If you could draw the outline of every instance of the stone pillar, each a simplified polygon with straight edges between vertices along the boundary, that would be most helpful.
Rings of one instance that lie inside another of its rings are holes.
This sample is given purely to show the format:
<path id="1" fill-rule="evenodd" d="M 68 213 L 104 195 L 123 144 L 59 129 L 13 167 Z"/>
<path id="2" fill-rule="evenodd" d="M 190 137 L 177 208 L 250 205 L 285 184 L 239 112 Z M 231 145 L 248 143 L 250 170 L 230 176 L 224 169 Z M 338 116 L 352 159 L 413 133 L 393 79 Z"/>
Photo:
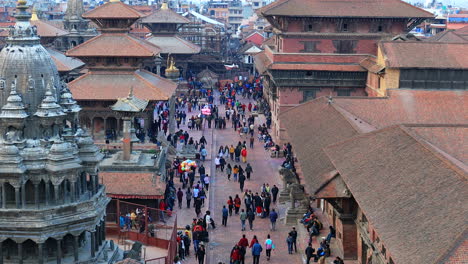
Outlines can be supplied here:
<path id="1" fill-rule="evenodd" d="M 72 181 L 74 182 L 70 182 L 70 202 L 72 202 L 72 203 L 76 201 L 76 190 L 75 185 L 76 187 L 76 182 Z"/>
<path id="2" fill-rule="evenodd" d="M 0 264 L 1 264 L 5 263 L 3 261 L 3 242 L 4 241 L 0 242 Z"/>
<path id="3" fill-rule="evenodd" d="M 95 188 L 96 186 L 94 182 L 95 178 L 94 179 L 93 175 L 90 175 L 90 178 L 91 192 L 93 196 L 96 192 L 96 188 Z"/>
<path id="4" fill-rule="evenodd" d="M 62 204 L 67 204 L 69 201 L 69 192 L 67 191 L 68 187 L 67 189 L 67 184 L 65 180 L 64 180 L 61 185 L 63 186 L 62 191 L 63 195 Z"/>
<path id="5" fill-rule="evenodd" d="M 102 221 L 102 225 L 101 223 L 102 229 L 102 240 L 105 241 L 106 237 L 106 226 L 105 221 Z"/>
<path id="6" fill-rule="evenodd" d="M 126 161 L 130 160 L 131 153 L 132 151 L 131 134 L 132 122 L 132 118 L 130 117 L 123 117 L 123 155 L 122 159 Z"/>
<path id="7" fill-rule="evenodd" d="M 59 203 L 59 185 L 54 185 L 54 194 L 55 204 L 58 205 Z"/>
<path id="8" fill-rule="evenodd" d="M 98 246 L 101 246 L 102 244 L 102 225 L 99 225 L 97 228 L 97 240 Z"/>
<path id="9" fill-rule="evenodd" d="M 40 243 L 36 244 L 38 245 L 38 264 L 43 264 L 44 262 L 44 249 L 43 247 L 44 243 Z"/>
<path id="10" fill-rule="evenodd" d="M 2 183 L 2 208 L 6 208 L 6 184 L 8 183 Z"/>
<path id="11" fill-rule="evenodd" d="M 86 193 L 88 189 L 87 188 L 86 178 L 86 174 L 82 175 L 80 177 L 81 188 L 82 190 L 82 194 Z"/>
<path id="12" fill-rule="evenodd" d="M 41 208 L 40 207 L 39 198 L 39 183 L 34 183 L 34 201 L 37 209 Z"/>
<path id="13" fill-rule="evenodd" d="M 76 196 L 77 198 L 75 199 L 79 200 L 81 196 L 82 192 L 82 183 L 81 178 L 80 176 L 77 180 L 79 181 L 75 182 L 77 190 L 76 188 Z"/>
<path id="14" fill-rule="evenodd" d="M 20 190 L 21 194 L 21 207 L 24 208 L 26 207 L 26 187 L 25 183 L 22 183 L 21 186 Z"/>
<path id="15" fill-rule="evenodd" d="M 18 258 L 19 262 L 17 263 L 22 264 L 23 264 L 23 247 L 22 243 L 17 243 L 18 251 Z"/>
<path id="16" fill-rule="evenodd" d="M 50 186 L 49 182 L 45 182 L 45 204 L 47 207 L 50 203 Z"/>
<path id="17" fill-rule="evenodd" d="M 79 236 L 74 236 L 73 244 L 74 256 L 74 261 L 77 262 L 79 261 L 79 253 L 78 255 L 79 247 Z"/>
<path id="18" fill-rule="evenodd" d="M 62 262 L 62 252 L 61 243 L 61 239 L 58 239 L 56 245 L 57 245 L 56 254 L 56 258 L 57 256 L 56 262 L 57 264 L 61 264 Z"/>
<path id="19" fill-rule="evenodd" d="M 97 174 L 93 175 L 94 179 L 95 177 L 94 181 L 96 186 L 95 185 L 96 190 L 96 194 L 99 190 L 99 178 Z"/>
<path id="20" fill-rule="evenodd" d="M 20 189 L 19 187 L 15 187 L 15 196 L 16 208 L 19 208 L 17 209 L 21 208 L 20 193 Z"/>
<path id="21" fill-rule="evenodd" d="M 91 232 L 90 233 L 91 239 L 91 243 L 90 247 L 91 251 L 91 257 L 94 258 L 95 256 L 96 247 L 95 246 L 96 243 L 95 238 L 95 231 Z"/>

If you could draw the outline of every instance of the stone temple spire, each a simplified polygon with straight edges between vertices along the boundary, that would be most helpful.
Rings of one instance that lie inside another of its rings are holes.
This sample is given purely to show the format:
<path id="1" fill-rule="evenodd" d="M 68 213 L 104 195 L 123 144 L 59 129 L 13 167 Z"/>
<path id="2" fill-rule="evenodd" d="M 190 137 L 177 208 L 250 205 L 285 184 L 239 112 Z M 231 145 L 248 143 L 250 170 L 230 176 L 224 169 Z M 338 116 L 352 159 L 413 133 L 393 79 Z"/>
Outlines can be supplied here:
<path id="1" fill-rule="evenodd" d="M 66 13 L 64 17 L 64 20 L 83 20 L 82 15 L 84 12 L 83 1 L 81 0 L 68 0 L 67 2 L 67 6 Z"/>
<path id="2" fill-rule="evenodd" d="M 5 105 L 1 108 L 0 117 L 2 119 L 23 119 L 27 117 L 28 117 L 28 115 L 25 110 L 25 106 L 24 105 L 21 97 L 16 91 L 16 84 L 14 81 L 11 86 L 11 89 L 9 97 L 7 99 L 7 104 Z"/>

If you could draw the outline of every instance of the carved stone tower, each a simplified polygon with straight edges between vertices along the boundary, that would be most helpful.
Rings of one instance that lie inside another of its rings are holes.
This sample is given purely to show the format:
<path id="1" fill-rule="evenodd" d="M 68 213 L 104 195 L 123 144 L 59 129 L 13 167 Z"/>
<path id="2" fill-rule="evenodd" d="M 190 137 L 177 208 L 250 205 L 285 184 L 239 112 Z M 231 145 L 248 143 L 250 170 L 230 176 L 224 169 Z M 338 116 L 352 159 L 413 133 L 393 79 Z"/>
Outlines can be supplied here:
<path id="1" fill-rule="evenodd" d="M 84 11 L 83 0 L 68 0 L 66 13 L 63 20 L 64 28 L 70 33 L 64 38 L 66 39 L 65 50 L 70 49 L 84 42 L 97 35 L 97 31 L 95 29 L 89 28 L 89 20 L 82 18 Z"/>
<path id="2" fill-rule="evenodd" d="M 36 29 L 29 21 L 31 16 L 27 11 L 26 0 L 18 0 L 15 26 L 10 30 L 6 45 L 0 53 L 0 264 L 9 263 L 102 263 L 109 252 L 109 248 L 105 240 L 105 208 L 110 199 L 105 196 L 105 187 L 98 182 L 98 163 L 102 160 L 102 156 L 90 137 L 77 124 L 79 109 L 66 84 L 59 81 L 57 70 L 49 54 L 40 44 Z"/>

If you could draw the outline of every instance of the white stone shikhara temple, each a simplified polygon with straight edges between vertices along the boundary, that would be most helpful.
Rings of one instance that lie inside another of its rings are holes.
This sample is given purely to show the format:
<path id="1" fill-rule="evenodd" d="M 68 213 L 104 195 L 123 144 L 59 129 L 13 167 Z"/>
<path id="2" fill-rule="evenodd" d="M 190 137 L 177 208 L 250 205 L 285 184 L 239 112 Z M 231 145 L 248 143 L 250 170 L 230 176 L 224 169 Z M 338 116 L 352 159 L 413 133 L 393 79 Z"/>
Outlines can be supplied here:
<path id="1" fill-rule="evenodd" d="M 110 199 L 105 196 L 105 187 L 98 182 L 98 165 L 102 158 L 100 152 L 86 132 L 79 127 L 78 114 L 81 109 L 73 98 L 66 84 L 60 82 L 56 67 L 49 54 L 40 43 L 36 28 L 29 23 L 31 15 L 27 11 L 26 0 L 18 0 L 15 26 L 10 31 L 6 46 L 0 51 L 0 264 L 7 263 L 110 263 L 116 254 L 105 239 L 105 208 Z"/>

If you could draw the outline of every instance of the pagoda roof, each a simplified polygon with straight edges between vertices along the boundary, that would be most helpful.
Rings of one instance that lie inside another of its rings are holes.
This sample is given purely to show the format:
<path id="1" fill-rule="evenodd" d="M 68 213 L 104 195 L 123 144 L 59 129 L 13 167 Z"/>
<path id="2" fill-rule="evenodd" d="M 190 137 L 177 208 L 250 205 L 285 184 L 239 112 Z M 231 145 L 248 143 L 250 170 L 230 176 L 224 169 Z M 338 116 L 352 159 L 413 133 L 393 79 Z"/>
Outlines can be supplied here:
<path id="1" fill-rule="evenodd" d="M 31 19 L 30 24 L 37 27 L 37 34 L 41 37 L 58 37 L 66 35 L 70 34 L 69 33 L 69 32 L 65 30 L 59 28 L 44 21 L 38 20 L 32 20 Z"/>
<path id="2" fill-rule="evenodd" d="M 147 39 L 147 41 L 157 46 L 161 49 L 160 53 L 167 54 L 197 54 L 201 51 L 201 47 L 191 42 L 177 36 L 152 36 Z"/>
<path id="3" fill-rule="evenodd" d="M 90 71 L 84 75 L 74 80 L 68 84 L 69 88 L 73 95 L 73 98 L 77 100 L 95 100 L 112 101 L 127 97 L 130 87 L 133 87 L 133 94 L 137 97 L 152 101 L 167 100 L 174 94 L 177 84 L 169 80 L 147 71 L 143 70 L 135 71 Z"/>
<path id="4" fill-rule="evenodd" d="M 433 14 L 417 7 L 399 0 L 279 0 L 261 8 L 257 12 L 264 16 L 283 16 L 306 17 L 367 17 L 404 18 L 434 18 Z"/>
<path id="5" fill-rule="evenodd" d="M 67 51 L 66 55 L 76 57 L 152 57 L 160 53 L 160 48 L 149 42 L 125 33 L 106 33 L 97 36 Z"/>
<path id="6" fill-rule="evenodd" d="M 197 74 L 197 78 L 201 78 L 200 79 L 205 77 L 207 78 L 218 79 L 219 75 L 215 73 L 207 68 L 201 71 L 201 72 Z"/>
<path id="7" fill-rule="evenodd" d="M 83 14 L 82 17 L 86 19 L 112 18 L 118 19 L 121 18 L 137 19 L 145 15 L 134 9 L 130 6 L 119 1 L 114 2 L 112 1 L 104 4 Z"/>
<path id="8" fill-rule="evenodd" d="M 46 49 L 50 55 L 54 62 L 59 72 L 69 72 L 80 67 L 84 66 L 84 62 L 76 58 L 70 57 L 65 56 L 65 54 L 59 51 L 50 48 L 46 48 Z"/>
<path id="9" fill-rule="evenodd" d="M 127 97 L 123 98 L 119 98 L 115 104 L 111 106 L 112 111 L 129 112 L 141 112 L 145 110 L 147 105 L 149 101 L 137 98 L 138 97 L 133 96 L 132 91 L 131 92 Z"/>
<path id="10" fill-rule="evenodd" d="M 457 43 L 468 42 L 468 36 L 459 35 L 457 32 L 459 31 L 457 30 L 445 30 L 427 39 L 427 41 L 434 42 L 448 42 Z"/>
<path id="11" fill-rule="evenodd" d="M 142 24 L 155 24 L 159 23 L 176 24 L 187 24 L 191 22 L 189 19 L 182 16 L 178 14 L 170 9 L 166 9 L 163 8 L 159 9 L 147 16 L 142 18 L 141 21 Z"/>

